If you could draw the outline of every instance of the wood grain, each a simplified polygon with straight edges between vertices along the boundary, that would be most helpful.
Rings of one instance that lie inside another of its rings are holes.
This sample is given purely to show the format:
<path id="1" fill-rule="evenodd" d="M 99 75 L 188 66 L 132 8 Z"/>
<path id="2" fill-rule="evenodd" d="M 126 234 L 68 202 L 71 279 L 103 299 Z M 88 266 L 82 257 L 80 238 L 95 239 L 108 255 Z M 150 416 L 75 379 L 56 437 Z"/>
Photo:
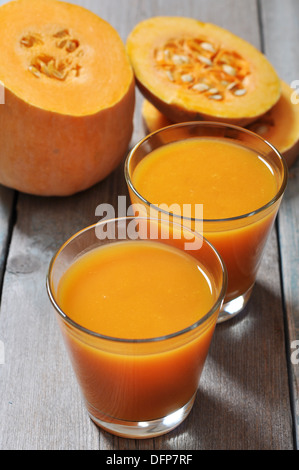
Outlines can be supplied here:
<path id="1" fill-rule="evenodd" d="M 278 228 L 281 258 L 281 271 L 286 319 L 286 346 L 291 388 L 290 393 L 292 398 L 294 430 L 297 449 L 299 445 L 299 343 L 299 221 L 299 161 L 290 169 L 288 187 L 278 216 Z M 299 66 L 297 45 L 299 40 L 298 18 L 299 14 L 299 3 L 295 0 L 287 0 L 281 9 L 281 2 L 275 1 L 263 0 L 261 6 L 264 37 L 265 52 L 277 70 L 281 78 L 291 85 L 293 81 L 299 80 Z"/>
<path id="2" fill-rule="evenodd" d="M 11 189 L 0 186 L 0 289 L 2 289 L 2 282 L 6 264 L 7 253 L 9 248 L 9 243 L 12 229 L 14 221 L 14 209 L 17 196 L 15 192 Z"/>

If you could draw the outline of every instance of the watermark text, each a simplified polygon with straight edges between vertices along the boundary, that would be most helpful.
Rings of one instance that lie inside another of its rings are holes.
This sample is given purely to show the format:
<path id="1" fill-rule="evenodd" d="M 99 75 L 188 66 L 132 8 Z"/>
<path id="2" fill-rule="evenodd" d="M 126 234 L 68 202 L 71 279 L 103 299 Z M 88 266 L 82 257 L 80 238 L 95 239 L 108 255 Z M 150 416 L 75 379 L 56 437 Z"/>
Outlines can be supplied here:
<path id="1" fill-rule="evenodd" d="M 154 240 L 161 239 L 177 239 L 184 240 L 185 248 L 191 250 L 196 250 L 202 247 L 203 221 L 203 204 L 174 204 L 168 205 L 164 203 L 157 205 L 147 205 L 140 203 L 132 204 L 128 206 L 126 196 L 118 196 L 118 203 L 116 209 L 113 205 L 104 203 L 97 206 L 95 211 L 95 215 L 101 218 L 96 227 L 96 235 L 98 239 L 127 239 L 134 240 L 142 238 Z M 127 224 L 115 222 L 115 224 L 103 222 L 129 217 L 133 219 Z M 140 222 L 146 217 L 151 223 L 145 224 Z"/>
<path id="2" fill-rule="evenodd" d="M 294 91 L 291 95 L 291 100 L 292 104 L 299 104 L 299 80 L 293 80 L 290 85 L 294 90 Z"/>
<path id="3" fill-rule="evenodd" d="M 299 340 L 295 340 L 291 342 L 291 348 L 293 351 L 291 354 L 291 361 L 293 365 L 295 365 L 299 364 Z"/>

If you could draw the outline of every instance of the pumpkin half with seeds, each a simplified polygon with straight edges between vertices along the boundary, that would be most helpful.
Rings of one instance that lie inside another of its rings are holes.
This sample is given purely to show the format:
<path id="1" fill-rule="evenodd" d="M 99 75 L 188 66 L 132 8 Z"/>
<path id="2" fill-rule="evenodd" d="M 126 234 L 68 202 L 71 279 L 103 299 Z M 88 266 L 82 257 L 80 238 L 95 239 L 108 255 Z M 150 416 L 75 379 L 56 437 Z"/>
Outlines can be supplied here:
<path id="1" fill-rule="evenodd" d="M 174 122 L 202 119 L 222 121 L 243 125 L 253 121 L 266 112 L 278 101 L 281 92 L 279 79 L 275 70 L 264 55 L 249 43 L 226 30 L 215 25 L 201 22 L 191 18 L 177 17 L 154 17 L 143 21 L 136 25 L 127 39 L 127 51 L 133 67 L 137 83 L 143 95 L 167 117 Z"/>
<path id="2" fill-rule="evenodd" d="M 121 161 L 131 139 L 135 97 L 135 86 L 134 75 L 121 39 L 112 26 L 91 12 L 81 7 L 56 0 L 20 0 L 7 3 L 0 7 L 0 81 L 4 84 L 5 104 L 0 105 L 0 183 L 23 192 L 39 195 L 69 195 L 85 189 L 106 177 Z"/>

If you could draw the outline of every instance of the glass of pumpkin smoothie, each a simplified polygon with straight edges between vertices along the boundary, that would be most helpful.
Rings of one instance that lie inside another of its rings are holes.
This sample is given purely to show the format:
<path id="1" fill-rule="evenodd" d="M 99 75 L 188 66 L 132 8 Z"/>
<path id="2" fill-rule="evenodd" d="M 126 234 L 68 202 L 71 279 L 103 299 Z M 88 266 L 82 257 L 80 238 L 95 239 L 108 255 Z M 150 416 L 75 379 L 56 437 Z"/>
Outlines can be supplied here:
<path id="1" fill-rule="evenodd" d="M 139 142 L 130 152 L 125 163 L 125 175 L 131 199 L 136 215 L 146 214 L 178 222 L 196 231 L 201 231 L 223 257 L 228 273 L 228 284 L 226 296 L 218 322 L 231 318 L 243 310 L 250 298 L 266 242 L 277 213 L 287 182 L 288 172 L 285 160 L 273 146 L 255 133 L 236 126 L 212 122 L 189 122 L 170 126 L 152 133 Z M 203 209 L 200 217 L 196 210 L 199 204 Z"/>
<path id="2" fill-rule="evenodd" d="M 132 438 L 147 438 L 166 433 L 177 426 L 187 417 L 193 406 L 200 378 L 226 290 L 227 280 L 226 269 L 219 255 L 209 242 L 200 235 L 180 225 L 172 224 L 170 230 L 167 222 L 145 218 L 126 217 L 110 220 L 106 220 L 82 230 L 69 239 L 58 251 L 51 261 L 47 281 L 48 294 L 53 305 L 90 417 L 97 425 L 114 434 Z"/>

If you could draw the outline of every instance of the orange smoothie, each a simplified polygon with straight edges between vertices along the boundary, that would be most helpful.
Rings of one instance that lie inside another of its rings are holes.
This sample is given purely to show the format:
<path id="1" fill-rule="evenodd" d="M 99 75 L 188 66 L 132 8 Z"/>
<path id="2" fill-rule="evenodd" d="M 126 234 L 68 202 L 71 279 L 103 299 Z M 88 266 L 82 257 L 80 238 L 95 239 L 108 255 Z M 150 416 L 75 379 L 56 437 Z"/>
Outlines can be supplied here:
<path id="1" fill-rule="evenodd" d="M 152 205 L 165 204 L 169 206 L 177 203 L 181 208 L 181 215 L 184 215 L 183 204 L 203 204 L 203 234 L 215 247 L 222 256 L 228 271 L 228 287 L 225 301 L 229 301 L 251 290 L 254 283 L 262 251 L 277 211 L 277 203 L 262 213 L 251 218 L 238 218 L 257 210 L 271 201 L 277 193 L 279 182 L 270 165 L 263 156 L 239 144 L 217 138 L 200 138 L 196 137 L 164 145 L 145 156 L 137 165 L 132 175 L 132 182 L 137 192 Z M 131 191 L 132 203 L 140 203 L 136 195 Z"/>
<path id="2" fill-rule="evenodd" d="M 114 420 L 142 421 L 160 418 L 185 405 L 196 393 L 199 378 L 208 350 L 216 322 L 217 312 L 200 326 L 189 330 L 184 334 L 154 341 L 148 339 L 174 334 L 199 321 L 214 305 L 218 296 L 212 275 L 196 259 L 176 248 L 160 242 L 142 241 L 120 241 L 96 248 L 78 258 L 67 270 L 60 280 L 57 291 L 57 304 L 72 321 L 93 332 L 110 338 L 97 337 L 72 328 L 62 328 L 70 353 L 75 371 L 91 414 L 99 419 Z M 111 337 L 123 340 L 112 340 Z"/>

